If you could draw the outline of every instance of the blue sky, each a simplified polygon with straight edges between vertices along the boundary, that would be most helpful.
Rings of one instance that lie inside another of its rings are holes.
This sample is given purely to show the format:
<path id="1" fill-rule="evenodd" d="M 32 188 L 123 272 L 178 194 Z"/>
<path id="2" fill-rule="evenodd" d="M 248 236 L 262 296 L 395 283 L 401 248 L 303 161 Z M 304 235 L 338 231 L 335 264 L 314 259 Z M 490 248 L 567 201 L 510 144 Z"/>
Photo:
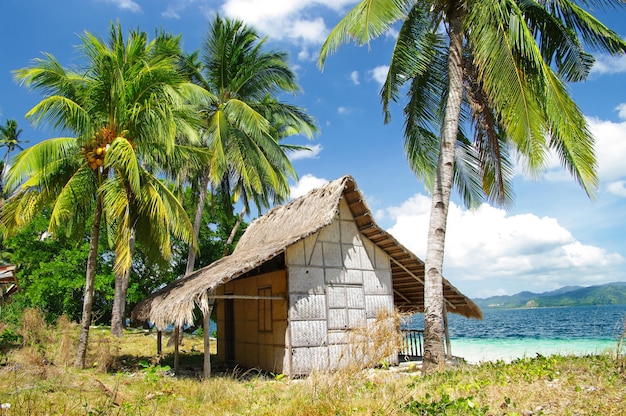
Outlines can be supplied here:
<path id="1" fill-rule="evenodd" d="M 323 72 L 315 66 L 318 50 L 328 32 L 356 1 L 346 0 L 70 0 L 52 2 L 45 0 L 3 0 L 1 4 L 0 44 L 3 55 L 0 65 L 0 122 L 13 117 L 24 130 L 22 138 L 31 144 L 56 135 L 50 130 L 31 127 L 23 115 L 43 97 L 13 82 L 11 71 L 25 66 L 44 52 L 51 53 L 65 66 L 76 64 L 78 35 L 86 31 L 106 39 L 111 21 L 119 21 L 125 31 L 138 28 L 151 34 L 158 28 L 182 36 L 185 51 L 199 49 L 206 34 L 209 19 L 217 12 L 224 16 L 240 18 L 268 37 L 268 47 L 289 51 L 292 66 L 298 74 L 302 92 L 285 100 L 305 108 L 317 121 L 321 132 L 311 141 L 295 136 L 290 142 L 310 146 L 314 151 L 293 161 L 301 181 L 293 184 L 292 195 L 297 196 L 318 185 L 346 174 L 355 178 L 379 224 L 424 259 L 430 206 L 428 194 L 409 169 L 403 151 L 401 106 L 394 107 L 392 122 L 384 126 L 378 91 L 384 77 L 394 39 L 392 35 L 384 36 L 365 47 L 346 45 L 328 59 Z M 555 163 L 537 178 L 527 178 L 521 171 L 515 178 L 515 204 L 506 211 L 486 204 L 471 212 L 463 208 L 456 196 L 450 210 L 444 274 L 454 285 L 472 297 L 517 293 L 523 290 L 540 292 L 568 285 L 590 285 L 626 280 L 626 58 L 599 56 L 588 81 L 570 87 L 572 95 L 583 111 L 596 138 L 600 183 L 596 199 L 591 201 L 580 187 Z M 626 10 L 596 14 L 622 37 L 626 37 Z"/>

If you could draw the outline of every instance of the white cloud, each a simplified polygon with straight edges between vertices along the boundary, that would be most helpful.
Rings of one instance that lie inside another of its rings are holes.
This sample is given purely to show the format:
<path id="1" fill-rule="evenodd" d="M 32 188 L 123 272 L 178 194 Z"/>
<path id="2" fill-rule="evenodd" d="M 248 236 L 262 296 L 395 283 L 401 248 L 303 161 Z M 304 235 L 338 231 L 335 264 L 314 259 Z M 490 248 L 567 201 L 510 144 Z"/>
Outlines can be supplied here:
<path id="1" fill-rule="evenodd" d="M 548 290 L 567 285 L 578 284 L 582 285 L 617 280 L 626 277 L 622 271 L 625 260 L 619 253 L 610 253 L 599 247 L 587 245 L 575 239 L 569 231 L 560 225 L 555 218 L 541 217 L 531 214 L 507 215 L 505 211 L 484 204 L 475 210 L 466 210 L 451 202 L 448 216 L 444 268 L 444 275 L 455 284 L 473 288 L 472 296 L 483 296 L 504 291 L 510 294 L 535 288 L 540 291 Z M 387 213 L 394 218 L 395 223 L 388 231 L 420 258 L 425 259 L 431 199 L 418 193 L 400 206 L 387 209 Z"/>
<path id="2" fill-rule="evenodd" d="M 590 129 L 596 140 L 596 152 L 598 163 L 598 173 L 601 180 L 607 182 L 614 181 L 626 177 L 626 165 L 624 161 L 626 158 L 626 121 L 617 123 L 610 121 L 600 120 L 596 118 L 588 118 L 587 121 Z"/>
<path id="3" fill-rule="evenodd" d="M 316 159 L 323 149 L 323 147 L 319 144 L 311 146 L 306 146 L 311 150 L 297 150 L 289 152 L 288 155 L 289 159 L 292 161 L 304 159 Z"/>
<path id="4" fill-rule="evenodd" d="M 311 174 L 306 174 L 301 177 L 297 184 L 291 187 L 291 198 L 296 198 L 305 194 L 311 190 L 322 186 L 328 183 L 329 181 L 323 178 L 318 178 Z"/>
<path id="5" fill-rule="evenodd" d="M 371 76 L 379 85 L 383 85 L 386 79 L 389 68 L 390 67 L 386 65 L 382 65 L 374 68 L 368 72 Z"/>
<path id="6" fill-rule="evenodd" d="M 626 165 L 624 162 L 626 155 L 626 121 L 620 122 L 615 122 L 587 116 L 586 120 L 589 128 L 595 139 L 595 149 L 597 161 L 597 171 L 599 179 L 603 183 L 609 183 L 626 177 Z M 546 171 L 541 177 L 548 181 L 555 182 L 572 181 L 572 176 L 563 167 L 558 157 L 552 152 L 546 164 Z M 626 116 L 626 107 L 622 108 L 620 105 L 617 109 L 622 117 L 622 110 Z M 524 167 L 518 165 L 516 170 L 524 173 Z"/>
<path id="7" fill-rule="evenodd" d="M 305 47 L 303 47 L 299 52 L 297 56 L 298 57 L 298 61 L 310 61 L 316 59 L 316 54 L 311 53 L 309 49 Z M 295 66 L 294 69 L 295 71 Z"/>
<path id="8" fill-rule="evenodd" d="M 222 11 L 226 16 L 238 18 L 253 26 L 263 33 L 271 36 L 273 40 L 287 40 L 296 43 L 308 43 L 319 44 L 323 42 L 329 31 L 323 18 L 319 17 L 319 13 L 313 14 L 311 9 L 322 7 L 340 13 L 346 5 L 354 4 L 357 0 L 302 0 L 298 1 L 288 0 L 227 0 L 222 6 Z"/>
<path id="9" fill-rule="evenodd" d="M 615 109 L 618 113 L 619 118 L 623 120 L 626 120 L 626 103 L 620 103 Z"/>
<path id="10" fill-rule="evenodd" d="M 360 84 L 359 77 L 359 72 L 355 70 L 350 73 L 350 80 L 354 83 L 352 84 L 358 85 Z"/>
<path id="11" fill-rule="evenodd" d="M 399 35 L 399 31 L 395 28 L 391 27 L 385 34 L 385 37 L 393 39 L 397 39 Z"/>
<path id="12" fill-rule="evenodd" d="M 162 16 L 168 18 L 176 19 L 180 19 L 180 15 L 178 14 L 179 10 L 177 9 L 172 8 L 168 8 L 163 12 L 161 14 Z"/>
<path id="13" fill-rule="evenodd" d="M 197 5 L 197 9 L 194 11 L 195 13 L 200 12 L 204 17 L 210 18 L 214 15 L 215 9 L 211 5 L 211 1 L 207 0 L 169 0 L 165 10 L 161 14 L 164 18 L 180 19 L 182 12 L 186 11 L 189 7 L 193 5 Z"/>
<path id="14" fill-rule="evenodd" d="M 138 3 L 135 2 L 131 0 L 103 0 L 109 3 L 112 3 L 118 7 L 124 10 L 128 10 L 132 12 L 140 12 L 141 8 Z"/>
<path id="15" fill-rule="evenodd" d="M 616 195 L 622 197 L 626 197 L 626 181 L 618 181 L 610 183 L 607 187 L 608 192 Z"/>
<path id="16" fill-rule="evenodd" d="M 610 55 L 604 54 L 600 54 L 596 56 L 595 55 L 596 61 L 594 65 L 591 70 L 591 74 L 597 74 L 601 75 L 606 74 L 617 74 L 626 72 L 626 56 L 622 56 L 616 57 Z"/>
<path id="17" fill-rule="evenodd" d="M 348 108 L 343 106 L 339 106 L 337 110 L 338 114 L 343 115 L 349 114 L 352 111 Z"/>

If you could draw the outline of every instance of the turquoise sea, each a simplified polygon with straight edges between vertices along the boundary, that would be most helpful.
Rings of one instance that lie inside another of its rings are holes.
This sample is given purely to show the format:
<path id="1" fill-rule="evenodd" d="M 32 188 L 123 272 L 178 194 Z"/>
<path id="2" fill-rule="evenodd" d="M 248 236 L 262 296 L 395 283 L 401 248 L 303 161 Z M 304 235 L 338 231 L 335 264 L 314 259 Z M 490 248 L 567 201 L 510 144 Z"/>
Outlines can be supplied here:
<path id="1" fill-rule="evenodd" d="M 500 360 L 509 361 L 518 358 L 533 357 L 539 354 L 546 356 L 556 354 L 565 355 L 569 354 L 582 355 L 601 353 L 608 350 L 615 350 L 620 337 L 625 336 L 626 304 L 605 306 L 567 307 L 524 309 L 483 309 L 483 320 L 467 319 L 455 314 L 448 314 L 452 354 L 471 363 Z M 406 327 L 418 329 L 423 328 L 423 316 L 419 314 L 414 316 L 406 323 Z"/>

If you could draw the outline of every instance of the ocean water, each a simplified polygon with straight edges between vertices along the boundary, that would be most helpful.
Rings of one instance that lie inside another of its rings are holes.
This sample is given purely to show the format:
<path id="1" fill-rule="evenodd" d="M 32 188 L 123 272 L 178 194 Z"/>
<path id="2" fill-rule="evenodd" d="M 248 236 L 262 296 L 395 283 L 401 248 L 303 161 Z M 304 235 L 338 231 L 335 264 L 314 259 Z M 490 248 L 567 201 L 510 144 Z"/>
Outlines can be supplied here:
<path id="1" fill-rule="evenodd" d="M 454 314 L 448 314 L 450 337 L 452 354 L 471 363 L 500 360 L 507 361 L 525 357 L 533 357 L 539 354 L 546 356 L 555 354 L 566 355 L 571 354 L 578 355 L 597 354 L 610 350 L 615 351 L 618 340 L 625 334 L 626 305 L 567 307 L 526 309 L 483 309 L 483 320 L 468 319 Z M 419 329 L 423 328 L 423 315 L 415 314 L 404 325 L 409 328 Z"/>

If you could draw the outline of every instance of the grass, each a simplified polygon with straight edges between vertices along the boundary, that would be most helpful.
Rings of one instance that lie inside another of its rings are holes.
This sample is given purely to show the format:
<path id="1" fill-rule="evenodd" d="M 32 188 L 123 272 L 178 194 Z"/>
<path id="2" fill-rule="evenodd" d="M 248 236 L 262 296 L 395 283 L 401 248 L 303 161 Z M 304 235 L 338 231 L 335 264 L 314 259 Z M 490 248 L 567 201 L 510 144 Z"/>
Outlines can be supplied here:
<path id="1" fill-rule="evenodd" d="M 497 362 L 478 365 L 460 365 L 426 377 L 417 371 L 400 371 L 396 368 L 316 373 L 306 378 L 291 380 L 281 376 L 252 370 L 232 369 L 201 381 L 202 337 L 185 337 L 181 349 L 181 373 L 172 375 L 172 348 L 165 349 L 164 358 L 156 359 L 156 334 L 142 331 L 128 331 L 121 340 L 110 336 L 107 328 L 96 328 L 91 331 L 88 370 L 77 370 L 72 367 L 78 331 L 76 325 L 61 319 L 53 326 L 46 325 L 38 313 L 26 310 L 21 328 L 0 327 L 0 415 L 203 415 L 210 414 L 233 415 L 567 415 L 626 415 L 626 360 L 622 354 L 611 353 L 584 357 L 542 356 L 520 359 L 511 363 Z"/>

